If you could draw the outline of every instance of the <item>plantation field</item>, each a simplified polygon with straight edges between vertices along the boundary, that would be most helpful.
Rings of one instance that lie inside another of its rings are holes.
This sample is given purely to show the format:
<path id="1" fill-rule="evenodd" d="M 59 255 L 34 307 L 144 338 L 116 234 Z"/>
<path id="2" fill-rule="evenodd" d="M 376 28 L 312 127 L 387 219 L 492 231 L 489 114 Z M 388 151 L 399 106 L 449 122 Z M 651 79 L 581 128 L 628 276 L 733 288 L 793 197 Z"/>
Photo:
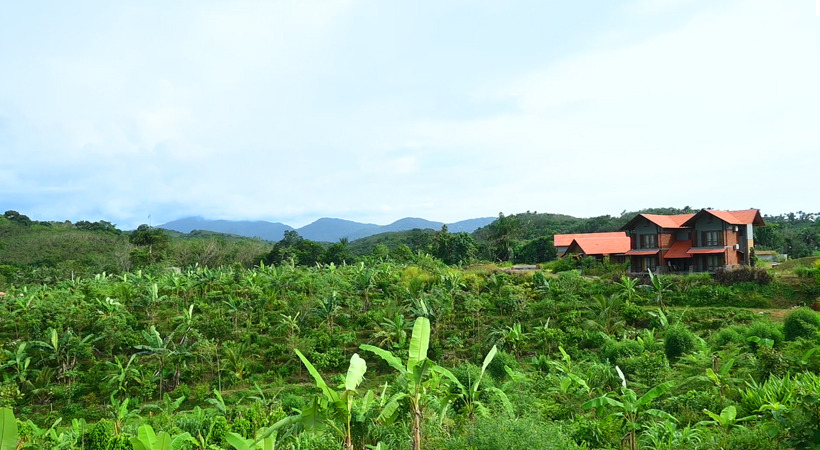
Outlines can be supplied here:
<path id="1" fill-rule="evenodd" d="M 356 448 L 499 449 L 516 448 L 705 448 L 809 448 L 820 443 L 818 315 L 804 307 L 820 295 L 817 270 L 720 275 L 626 277 L 618 266 L 552 273 L 542 269 L 509 275 L 492 263 L 459 269 L 420 252 L 405 262 L 371 256 L 354 265 L 275 266 L 167 269 L 157 264 L 135 271 L 8 287 L 0 298 L 0 401 L 3 439 L 34 448 L 136 449 L 147 448 Z"/>

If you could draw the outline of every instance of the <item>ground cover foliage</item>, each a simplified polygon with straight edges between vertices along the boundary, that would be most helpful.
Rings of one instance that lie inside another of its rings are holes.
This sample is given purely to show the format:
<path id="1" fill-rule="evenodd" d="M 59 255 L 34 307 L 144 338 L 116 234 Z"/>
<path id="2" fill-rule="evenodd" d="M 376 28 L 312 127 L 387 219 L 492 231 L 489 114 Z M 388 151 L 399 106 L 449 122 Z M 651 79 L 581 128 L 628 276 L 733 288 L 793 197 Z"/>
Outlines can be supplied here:
<path id="1" fill-rule="evenodd" d="M 764 285 L 752 282 L 720 283 L 707 276 L 625 278 L 616 266 L 602 276 L 588 276 L 577 270 L 511 275 L 490 266 L 460 268 L 448 266 L 427 254 L 419 253 L 400 263 L 388 257 L 369 257 L 354 265 L 320 264 L 305 268 L 287 262 L 275 266 L 167 269 L 158 264 L 116 275 L 101 274 L 36 285 L 8 286 L 0 299 L 0 374 L 0 402 L 5 420 L 14 413 L 14 441 L 35 448 L 429 448 L 809 448 L 820 443 L 820 363 L 817 313 L 805 308 L 789 309 L 781 323 L 758 308 L 809 303 L 819 294 L 816 279 L 792 286 L 775 276 Z"/>

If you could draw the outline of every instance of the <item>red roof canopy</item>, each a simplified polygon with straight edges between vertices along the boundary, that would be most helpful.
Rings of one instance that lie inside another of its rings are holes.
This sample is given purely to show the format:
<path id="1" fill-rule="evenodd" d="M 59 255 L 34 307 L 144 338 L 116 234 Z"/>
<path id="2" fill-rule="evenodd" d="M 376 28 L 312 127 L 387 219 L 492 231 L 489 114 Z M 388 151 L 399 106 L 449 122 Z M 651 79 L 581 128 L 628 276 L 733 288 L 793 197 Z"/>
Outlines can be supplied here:
<path id="1" fill-rule="evenodd" d="M 623 254 L 630 249 L 630 238 L 625 235 L 618 237 L 587 237 L 574 239 L 565 253 L 582 253 L 588 255 L 602 255 Z"/>
<path id="2" fill-rule="evenodd" d="M 627 255 L 634 256 L 649 255 L 653 255 L 658 253 L 660 251 L 657 249 L 653 250 L 630 250 L 625 254 Z"/>
<path id="3" fill-rule="evenodd" d="M 715 254 L 724 253 L 726 249 L 722 248 L 694 248 L 687 251 L 688 254 Z"/>
<path id="4" fill-rule="evenodd" d="M 683 240 L 676 242 L 672 245 L 664 256 L 666 259 L 673 258 L 689 258 L 692 256 L 687 252 L 691 249 L 693 241 L 691 240 Z"/>
<path id="5" fill-rule="evenodd" d="M 622 231 L 617 232 L 586 233 L 576 234 L 556 234 L 553 239 L 555 247 L 567 247 L 577 238 L 586 239 L 593 238 L 597 239 L 604 238 L 613 238 L 626 237 L 626 233 Z"/>

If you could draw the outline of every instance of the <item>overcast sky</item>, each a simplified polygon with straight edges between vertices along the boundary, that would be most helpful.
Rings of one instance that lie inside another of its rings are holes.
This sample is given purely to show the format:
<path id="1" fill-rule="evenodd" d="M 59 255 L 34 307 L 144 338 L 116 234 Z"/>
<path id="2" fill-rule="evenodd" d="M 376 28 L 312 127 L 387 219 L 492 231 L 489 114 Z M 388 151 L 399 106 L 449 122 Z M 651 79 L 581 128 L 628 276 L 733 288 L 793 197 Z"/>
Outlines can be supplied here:
<path id="1" fill-rule="evenodd" d="M 585 1 L 511 0 L 361 1 L 357 0 L 173 1 L 0 1 L 0 210 L 16 210 L 37 220 L 109 220 L 124 229 L 196 215 L 211 219 L 269 220 L 300 226 L 324 216 L 383 224 L 408 216 L 446 222 L 530 211 L 562 213 L 587 217 L 651 207 L 760 208 L 764 214 L 820 210 L 820 6 L 817 0 L 681 0 Z"/>

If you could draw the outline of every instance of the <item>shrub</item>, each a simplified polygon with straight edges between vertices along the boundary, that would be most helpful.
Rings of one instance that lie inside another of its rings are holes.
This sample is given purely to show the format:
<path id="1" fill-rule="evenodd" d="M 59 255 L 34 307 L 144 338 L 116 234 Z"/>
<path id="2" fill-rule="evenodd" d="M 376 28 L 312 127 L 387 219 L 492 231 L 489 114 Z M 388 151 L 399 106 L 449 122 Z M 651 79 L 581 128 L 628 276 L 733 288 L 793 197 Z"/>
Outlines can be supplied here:
<path id="1" fill-rule="evenodd" d="M 788 315 L 784 322 L 785 339 L 791 341 L 801 337 L 812 339 L 820 326 L 820 317 L 812 310 L 808 308 L 799 308 Z"/>
<path id="2" fill-rule="evenodd" d="M 778 347 L 782 345 L 784 341 L 784 336 L 778 325 L 769 321 L 765 321 L 761 320 L 753 323 L 749 326 L 746 336 L 747 339 L 753 336 L 763 339 L 771 339 L 773 342 L 775 347 Z M 756 349 L 757 345 L 753 342 L 749 342 L 752 349 Z"/>
<path id="3" fill-rule="evenodd" d="M 561 431 L 560 427 L 551 423 L 534 420 L 530 418 L 510 419 L 504 416 L 481 418 L 468 428 L 464 436 L 449 441 L 445 448 L 452 449 L 460 449 L 471 448 L 487 450 L 505 450 L 513 448 L 550 450 L 577 448 L 576 444 L 565 434 Z"/>
<path id="4" fill-rule="evenodd" d="M 602 345 L 601 352 L 601 358 L 614 364 L 619 364 L 620 360 L 628 357 L 637 356 L 644 352 L 644 347 L 640 342 L 633 340 L 626 339 L 621 341 L 609 340 Z"/>
<path id="5" fill-rule="evenodd" d="M 745 337 L 749 327 L 741 326 L 734 326 L 732 327 L 722 329 L 713 335 L 711 339 L 712 345 L 718 347 L 723 347 L 729 344 L 743 345 L 746 342 Z"/>
<path id="6" fill-rule="evenodd" d="M 133 450 L 133 447 L 130 441 L 131 436 L 125 434 L 121 434 L 114 437 L 110 442 L 107 450 Z"/>
<path id="7" fill-rule="evenodd" d="M 720 284 L 727 285 L 743 282 L 753 282 L 762 285 L 768 284 L 772 281 L 771 274 L 764 268 L 745 266 L 728 269 L 723 268 L 719 269 L 714 275 L 714 280 Z"/>
<path id="8" fill-rule="evenodd" d="M 215 418 L 212 424 L 206 440 L 209 444 L 213 444 L 218 446 L 223 445 L 225 441 L 225 437 L 229 430 L 229 428 L 226 417 L 220 415 Z"/>
<path id="9" fill-rule="evenodd" d="M 504 367 L 508 366 L 512 369 L 518 369 L 519 365 L 514 355 L 512 355 L 504 351 L 499 351 L 488 366 L 487 368 L 487 372 L 494 380 L 502 380 L 508 375 Z"/>
<path id="10" fill-rule="evenodd" d="M 664 381 L 668 375 L 669 367 L 667 360 L 664 355 L 659 353 L 644 352 L 638 355 L 619 359 L 619 366 L 622 370 L 629 381 L 651 386 L 656 385 Z"/>
<path id="11" fill-rule="evenodd" d="M 612 443 L 617 442 L 620 437 L 620 430 L 616 421 L 593 420 L 584 416 L 579 416 L 571 420 L 567 425 L 567 431 L 576 443 L 580 445 L 585 445 L 589 448 L 613 448 Z"/>
<path id="12" fill-rule="evenodd" d="M 745 427 L 736 427 L 726 436 L 725 443 L 719 448 L 753 450 L 774 450 L 780 448 L 776 439 L 772 439 L 771 435 L 764 428 L 760 427 L 752 429 Z"/>
<path id="13" fill-rule="evenodd" d="M 89 450 L 106 450 L 110 442 L 114 435 L 114 424 L 110 420 L 104 419 L 97 422 L 85 438 L 86 448 Z"/>
<path id="14" fill-rule="evenodd" d="M 674 397 L 670 397 L 663 402 L 663 410 L 667 411 L 680 420 L 679 424 L 693 424 L 703 419 L 705 409 L 719 411 L 724 407 L 722 400 L 716 396 L 708 389 L 698 390 L 693 389 L 681 395 Z"/>
<path id="15" fill-rule="evenodd" d="M 674 325 L 667 329 L 664 340 L 664 350 L 666 355 L 669 360 L 674 360 L 694 349 L 696 342 L 696 337 L 689 329 L 682 325 L 678 324 L 679 325 Z"/>
<path id="16" fill-rule="evenodd" d="M 646 320 L 648 316 L 645 311 L 642 307 L 633 303 L 626 303 L 621 310 L 621 315 L 624 320 L 630 325 L 634 325 L 639 322 Z"/>
<path id="17" fill-rule="evenodd" d="M 787 372 L 789 364 L 781 352 L 776 349 L 765 346 L 760 346 L 757 351 L 755 369 L 758 379 L 763 380 L 767 380 L 772 376 L 779 377 L 783 377 Z"/>

